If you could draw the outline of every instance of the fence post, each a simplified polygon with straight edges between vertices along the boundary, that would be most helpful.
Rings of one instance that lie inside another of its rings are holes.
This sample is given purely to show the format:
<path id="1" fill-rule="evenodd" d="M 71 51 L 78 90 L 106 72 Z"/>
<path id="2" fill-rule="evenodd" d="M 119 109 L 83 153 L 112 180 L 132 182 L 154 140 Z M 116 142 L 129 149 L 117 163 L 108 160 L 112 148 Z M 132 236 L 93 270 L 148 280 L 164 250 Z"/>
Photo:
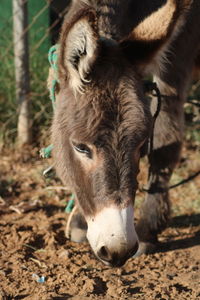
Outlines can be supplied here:
<path id="1" fill-rule="evenodd" d="M 31 143 L 31 131 L 29 111 L 30 101 L 30 95 L 29 72 L 29 60 L 28 37 L 28 32 L 27 28 L 28 24 L 28 15 L 27 0 L 12 0 L 13 8 L 13 28 L 14 50 L 15 73 L 16 83 L 16 97 L 18 105 L 18 113 L 17 136 L 17 141 L 20 146 Z"/>

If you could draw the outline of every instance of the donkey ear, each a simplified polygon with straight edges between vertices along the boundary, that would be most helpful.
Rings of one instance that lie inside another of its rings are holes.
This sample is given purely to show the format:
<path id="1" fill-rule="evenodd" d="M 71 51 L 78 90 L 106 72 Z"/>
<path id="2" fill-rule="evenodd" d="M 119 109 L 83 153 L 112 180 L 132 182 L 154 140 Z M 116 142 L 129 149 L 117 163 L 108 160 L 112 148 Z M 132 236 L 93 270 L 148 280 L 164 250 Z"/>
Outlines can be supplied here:
<path id="1" fill-rule="evenodd" d="M 159 67 L 163 68 L 162 67 L 163 62 L 165 62 L 165 46 L 169 41 L 174 33 L 178 30 L 179 24 L 179 14 L 177 13 L 178 9 L 180 14 L 180 7 L 178 7 L 177 1 L 169 0 L 163 5 L 155 11 L 147 13 L 138 23 L 137 25 L 128 37 L 121 41 L 120 45 L 126 56 L 133 63 L 138 67 L 140 71 L 144 71 L 153 63 L 158 63 Z"/>
<path id="2" fill-rule="evenodd" d="M 62 30 L 60 42 L 60 64 L 59 68 L 61 71 L 60 75 L 66 78 L 66 74 L 70 85 L 74 91 L 82 91 L 84 83 L 88 81 L 88 76 L 95 61 L 97 57 L 98 43 L 98 38 L 96 22 L 96 16 L 95 12 L 91 9 L 82 9 L 77 15 L 73 16 L 72 20 L 68 20 L 64 24 Z"/>

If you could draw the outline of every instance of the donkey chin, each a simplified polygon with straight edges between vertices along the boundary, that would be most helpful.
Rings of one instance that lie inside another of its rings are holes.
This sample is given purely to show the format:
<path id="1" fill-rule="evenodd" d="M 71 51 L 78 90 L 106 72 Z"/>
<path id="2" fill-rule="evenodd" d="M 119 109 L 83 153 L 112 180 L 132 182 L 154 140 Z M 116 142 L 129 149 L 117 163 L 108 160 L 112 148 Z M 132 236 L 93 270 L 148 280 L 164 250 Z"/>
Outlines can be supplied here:
<path id="1" fill-rule="evenodd" d="M 129 205 L 128 207 L 121 209 L 115 206 L 111 207 L 104 208 L 98 213 L 94 217 L 90 217 L 86 218 L 88 226 L 87 234 L 87 238 L 95 254 L 101 261 L 107 265 L 114 267 L 119 267 L 125 264 L 125 262 L 137 252 L 139 244 L 137 235 L 134 227 L 133 206 Z"/>

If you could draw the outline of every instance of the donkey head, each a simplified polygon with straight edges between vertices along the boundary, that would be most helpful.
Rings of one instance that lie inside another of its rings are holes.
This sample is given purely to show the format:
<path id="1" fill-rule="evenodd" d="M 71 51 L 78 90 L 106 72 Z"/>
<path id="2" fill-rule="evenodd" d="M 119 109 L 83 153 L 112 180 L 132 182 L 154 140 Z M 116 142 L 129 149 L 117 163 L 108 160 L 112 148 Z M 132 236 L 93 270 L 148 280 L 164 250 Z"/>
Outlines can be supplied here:
<path id="1" fill-rule="evenodd" d="M 57 95 L 56 108 L 52 131 L 56 169 L 65 184 L 70 185 L 77 197 L 78 205 L 88 224 L 87 238 L 95 254 L 104 262 L 116 266 L 122 265 L 129 257 L 136 253 L 138 246 L 138 239 L 134 228 L 133 207 L 137 183 L 137 177 L 139 170 L 139 162 L 142 148 L 151 133 L 153 119 L 150 110 L 150 103 L 145 97 L 142 86 L 142 82 L 137 70 L 125 55 L 124 45 L 99 36 L 95 12 L 91 9 L 85 9 L 76 14 L 69 23 L 64 23 L 60 42 L 59 65 L 59 73 L 60 89 Z"/>

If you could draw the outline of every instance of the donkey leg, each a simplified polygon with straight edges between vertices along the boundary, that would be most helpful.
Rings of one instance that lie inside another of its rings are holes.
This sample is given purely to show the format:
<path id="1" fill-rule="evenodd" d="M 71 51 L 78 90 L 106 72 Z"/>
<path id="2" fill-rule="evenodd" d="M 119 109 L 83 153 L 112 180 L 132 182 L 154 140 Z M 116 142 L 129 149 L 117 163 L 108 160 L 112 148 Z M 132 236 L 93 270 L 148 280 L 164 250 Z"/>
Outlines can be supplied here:
<path id="1" fill-rule="evenodd" d="M 66 237 L 70 239 L 71 241 L 79 243 L 88 240 L 86 239 L 87 229 L 87 224 L 84 218 L 80 212 L 79 211 L 77 207 L 75 207 L 69 216 L 65 232 Z"/>
<path id="2" fill-rule="evenodd" d="M 169 181 L 173 171 L 179 159 L 182 144 L 183 120 L 183 104 L 185 96 L 182 91 L 180 93 L 178 88 L 171 90 L 167 84 L 160 80 L 157 81 L 161 94 L 166 95 L 162 100 L 161 110 L 155 124 L 153 143 L 153 150 L 149 158 L 150 165 L 149 170 L 148 191 L 144 202 L 141 208 L 140 219 L 136 227 L 136 230 L 139 236 L 140 244 L 138 255 L 142 253 L 148 253 L 153 251 L 157 242 L 157 236 L 166 226 L 168 222 L 170 214 L 170 207 L 168 187 Z"/>

